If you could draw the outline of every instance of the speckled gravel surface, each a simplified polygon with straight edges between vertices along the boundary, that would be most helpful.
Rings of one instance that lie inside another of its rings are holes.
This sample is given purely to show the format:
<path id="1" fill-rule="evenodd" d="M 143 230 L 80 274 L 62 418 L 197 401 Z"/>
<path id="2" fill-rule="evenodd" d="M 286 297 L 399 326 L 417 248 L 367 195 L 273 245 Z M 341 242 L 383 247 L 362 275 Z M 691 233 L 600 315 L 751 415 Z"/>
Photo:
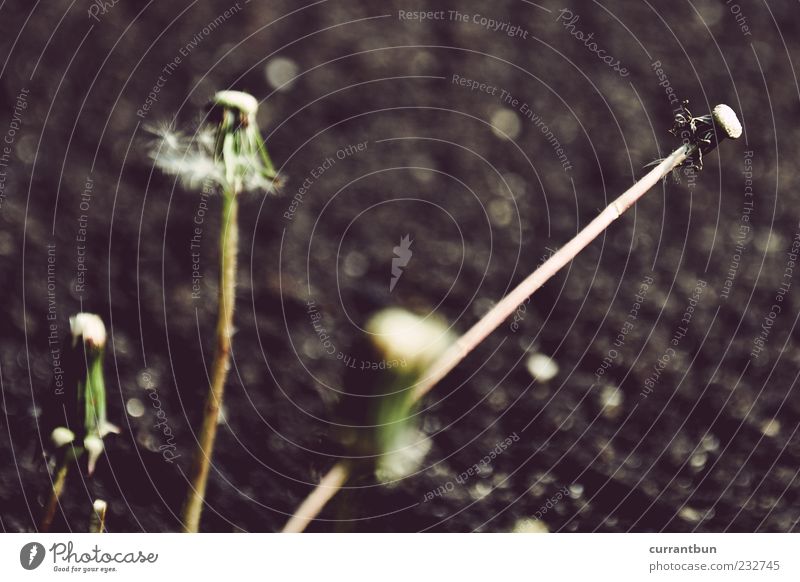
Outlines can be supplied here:
<path id="1" fill-rule="evenodd" d="M 664 7 L 618 0 L 572 8 L 572 19 L 553 2 L 358 3 L 332 0 L 312 5 L 178 1 L 147 7 L 121 1 L 92 19 L 84 7 L 63 1 L 0 7 L 0 132 L 12 141 L 6 158 L 0 142 L 0 406 L 0 525 L 4 531 L 35 531 L 49 483 L 41 446 L 58 420 L 48 314 L 54 310 L 57 340 L 68 341 L 67 317 L 82 309 L 100 314 L 108 325 L 109 418 L 121 426 L 92 480 L 72 472 L 56 529 L 85 531 L 92 498 L 108 500 L 110 531 L 175 531 L 205 391 L 215 321 L 219 199 L 189 192 L 152 169 L 145 125 L 171 122 L 191 130 L 213 91 L 235 86 L 261 99 L 259 122 L 286 183 L 279 197 L 248 195 L 241 203 L 241 262 L 234 358 L 202 526 L 205 531 L 276 531 L 342 451 L 334 438 L 338 400 L 361 381 L 343 362 L 358 358 L 362 325 L 375 310 L 392 305 L 442 315 L 461 333 L 643 172 L 643 166 L 673 148 L 671 95 L 689 100 L 695 116 L 724 101 L 740 114 L 746 135 L 706 156 L 702 173 L 657 187 L 527 303 L 429 395 L 419 419 L 432 447 L 418 473 L 389 488 L 364 479 L 335 498 L 312 531 L 705 531 L 797 531 L 800 516 L 797 271 L 790 271 L 791 248 L 800 230 L 798 206 L 798 26 L 794 4 L 745 5 L 747 31 L 723 3 L 707 0 Z M 409 234 L 412 255 L 391 292 L 393 250 Z M 420 22 L 400 15 L 416 9 L 443 10 L 443 19 Z M 323 339 L 309 315 L 309 300 L 322 315 Z M 508 438 L 512 442 L 487 464 L 480 461 Z M 190 245 L 199 223 L 196 258 Z M 602 62 L 595 49 L 620 64 Z"/>

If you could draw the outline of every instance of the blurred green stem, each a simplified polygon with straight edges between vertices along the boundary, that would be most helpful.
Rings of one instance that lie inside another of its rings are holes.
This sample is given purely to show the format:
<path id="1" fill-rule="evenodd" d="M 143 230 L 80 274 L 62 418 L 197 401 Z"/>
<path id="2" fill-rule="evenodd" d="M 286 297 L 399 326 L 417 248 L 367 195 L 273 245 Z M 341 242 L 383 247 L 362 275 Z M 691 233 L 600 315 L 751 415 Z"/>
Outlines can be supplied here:
<path id="1" fill-rule="evenodd" d="M 220 273 L 218 319 L 216 331 L 216 348 L 213 362 L 210 387 L 203 414 L 203 421 L 190 475 L 190 486 L 187 499 L 184 505 L 182 515 L 184 532 L 198 532 L 219 418 L 230 362 L 233 328 L 238 240 L 238 197 L 236 192 L 224 192 L 223 221 L 220 248 Z"/>

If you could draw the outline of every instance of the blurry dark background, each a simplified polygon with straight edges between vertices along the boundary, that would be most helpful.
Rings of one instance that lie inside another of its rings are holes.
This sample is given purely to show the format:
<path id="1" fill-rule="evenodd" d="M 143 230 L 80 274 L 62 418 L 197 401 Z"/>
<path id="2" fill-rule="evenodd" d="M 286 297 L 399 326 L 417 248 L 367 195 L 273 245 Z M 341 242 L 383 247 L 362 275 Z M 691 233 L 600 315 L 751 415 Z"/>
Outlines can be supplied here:
<path id="1" fill-rule="evenodd" d="M 671 87 L 698 116 L 723 101 L 739 112 L 746 134 L 709 155 L 695 183 L 664 181 L 532 298 L 515 332 L 508 321 L 429 396 L 421 422 L 433 445 L 419 473 L 390 488 L 372 484 L 334 500 L 311 531 L 507 531 L 523 527 L 556 531 L 788 531 L 797 529 L 800 458 L 797 329 L 797 273 L 758 358 L 750 353 L 787 271 L 787 253 L 798 230 L 798 160 L 797 5 L 791 2 L 727 4 L 721 1 L 561 3 L 501 2 L 204 2 L 0 3 L 0 134 L 11 151 L 1 170 L 0 241 L 0 525 L 4 531 L 35 531 L 50 486 L 43 447 L 62 401 L 54 392 L 48 312 L 55 309 L 59 342 L 69 341 L 68 315 L 83 310 L 99 313 L 108 325 L 109 416 L 124 432 L 106 439 L 107 450 L 91 480 L 73 470 L 55 528 L 85 532 L 92 498 L 109 501 L 109 531 L 175 531 L 205 394 L 215 320 L 219 199 L 210 198 L 202 229 L 200 298 L 192 299 L 192 233 L 202 198 L 153 169 L 145 126 L 168 122 L 191 132 L 212 92 L 229 87 L 250 91 L 261 101 L 259 120 L 273 158 L 288 181 L 279 197 L 251 195 L 241 202 L 242 234 L 234 360 L 202 525 L 205 531 L 277 531 L 337 455 L 331 423 L 344 376 L 343 362 L 325 353 L 306 310 L 313 298 L 337 352 L 349 354 L 370 314 L 394 304 L 425 314 L 435 310 L 462 332 L 556 248 L 678 142 L 669 133 L 673 107 L 651 64 L 659 60 Z M 648 397 L 640 395 L 680 323 L 698 279 L 708 283 L 686 333 Z M 447 484 L 514 432 L 521 437 L 483 473 L 424 504 L 425 493 Z M 367 149 L 337 162 L 309 187 L 291 220 L 284 217 L 299 187 L 324 160 L 361 141 Z M 389 291 L 393 248 L 409 234 L 413 255 L 394 291 Z M 535 382 L 525 363 L 533 352 L 552 356 L 560 371 L 550 382 Z M 750 231 L 740 236 L 745 195 L 746 151 L 751 151 L 755 200 Z M 613 345 L 646 276 L 654 280 L 622 348 Z M 457 10 L 469 20 L 406 21 L 398 11 Z M 472 21 L 475 14 L 522 27 L 515 37 Z M 162 407 L 178 458 L 170 464 L 159 450 L 168 440 L 156 414 Z M 453 74 L 496 86 L 496 96 L 455 85 Z M 562 146 L 568 170 L 549 135 L 520 111 L 525 102 Z M 80 230 L 86 228 L 84 291 L 78 286 Z M 592 52 L 593 42 L 629 73 L 623 76 Z M 594 373 L 612 348 L 617 355 L 599 383 Z M 48 296 L 48 245 L 53 245 L 54 276 Z M 722 293 L 733 261 L 737 266 L 728 298 Z M 519 100 L 516 106 L 501 101 L 501 89 Z M 565 7 L 580 17 L 567 29 Z M 570 495 L 548 507 L 564 486 Z M 147 100 L 162 75 L 156 101 Z"/>

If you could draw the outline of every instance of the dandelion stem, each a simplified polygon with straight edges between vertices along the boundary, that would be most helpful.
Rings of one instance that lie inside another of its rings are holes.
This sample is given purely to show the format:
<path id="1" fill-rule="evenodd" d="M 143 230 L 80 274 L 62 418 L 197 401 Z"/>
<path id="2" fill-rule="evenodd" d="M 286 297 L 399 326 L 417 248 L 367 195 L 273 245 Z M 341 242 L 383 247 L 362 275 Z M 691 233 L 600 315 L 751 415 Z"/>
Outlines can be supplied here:
<path id="1" fill-rule="evenodd" d="M 431 367 L 425 378 L 415 386 L 413 400 L 418 402 L 442 379 L 451 371 L 478 345 L 508 318 L 526 298 L 530 296 L 567 264 L 573 260 L 578 254 L 656 184 L 691 157 L 697 148 L 695 144 L 686 144 L 679 147 L 637 182 L 612 202 L 593 220 L 499 302 L 471 328 L 456 341 Z"/>
<path id="2" fill-rule="evenodd" d="M 418 402 L 441 380 L 459 364 L 467 355 L 511 315 L 517 307 L 574 258 L 614 221 L 663 178 L 690 158 L 698 148 L 695 144 L 686 144 L 679 147 L 609 205 L 591 222 L 490 310 L 486 315 L 456 341 L 430 368 L 421 381 L 415 385 L 411 402 Z M 345 483 L 349 475 L 348 467 L 343 461 L 339 461 L 302 503 L 284 528 L 283 532 L 301 532 Z"/>
<path id="3" fill-rule="evenodd" d="M 350 475 L 351 469 L 349 462 L 341 460 L 335 464 L 298 508 L 283 528 L 282 533 L 299 533 L 304 531 L 307 526 L 320 512 L 332 497 L 343 487 Z"/>
<path id="4" fill-rule="evenodd" d="M 197 532 L 203 507 L 214 442 L 216 434 L 226 381 L 230 365 L 235 297 L 236 271 L 238 244 L 238 197 L 236 192 L 231 191 L 224 194 L 223 218 L 220 251 L 220 273 L 218 319 L 216 331 L 216 345 L 211 376 L 211 382 L 203 414 L 203 421 L 190 475 L 190 487 L 183 511 L 183 532 Z"/>
<path id="5" fill-rule="evenodd" d="M 56 477 L 52 485 L 52 489 L 40 525 L 40 532 L 45 533 L 49 531 L 55 516 L 56 511 L 59 506 L 60 498 L 62 494 L 68 472 L 70 456 L 69 454 L 64 454 L 58 466 L 56 473 Z"/>

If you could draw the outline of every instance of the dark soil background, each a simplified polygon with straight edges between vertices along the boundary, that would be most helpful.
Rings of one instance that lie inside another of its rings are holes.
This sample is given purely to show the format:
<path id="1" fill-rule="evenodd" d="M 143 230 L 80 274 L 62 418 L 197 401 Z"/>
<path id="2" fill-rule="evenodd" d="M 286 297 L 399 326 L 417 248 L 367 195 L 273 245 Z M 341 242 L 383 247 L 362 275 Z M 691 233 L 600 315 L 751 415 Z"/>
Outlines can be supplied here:
<path id="1" fill-rule="evenodd" d="M 679 143 L 669 133 L 674 108 L 650 63 L 660 61 L 671 87 L 698 116 L 723 101 L 739 112 L 746 134 L 709 155 L 696 181 L 664 181 L 532 298 L 516 331 L 507 322 L 428 397 L 420 419 L 433 447 L 419 473 L 390 488 L 368 482 L 337 497 L 311 531 L 511 531 L 525 518 L 541 518 L 530 527 L 555 531 L 796 531 L 800 515 L 797 291 L 800 273 L 787 273 L 788 253 L 799 228 L 797 3 L 636 2 L 354 2 L 209 2 L 34 2 L 0 1 L 0 138 L 11 141 L 0 206 L 0 525 L 5 532 L 35 531 L 49 488 L 48 465 L 42 449 L 66 402 L 55 394 L 48 313 L 55 308 L 59 342 L 69 341 L 68 316 L 83 309 L 102 315 L 110 334 L 106 360 L 110 420 L 121 426 L 91 479 L 72 470 L 56 530 L 86 531 L 92 498 L 109 501 L 109 531 L 175 531 L 207 384 L 215 321 L 219 200 L 210 197 L 202 228 L 200 299 L 192 299 L 191 237 L 202 199 L 152 168 L 146 124 L 172 123 L 191 132 L 214 90 L 247 89 L 261 101 L 259 121 L 286 184 L 280 196 L 248 195 L 241 204 L 242 241 L 234 360 L 202 524 L 204 531 L 277 531 L 339 453 L 333 425 L 346 371 L 341 361 L 325 352 L 306 310 L 313 298 L 337 353 L 352 354 L 368 316 L 387 305 L 440 314 L 460 333 L 646 170 L 644 166 Z M 677 330 L 698 279 L 707 283 L 685 334 L 648 397 L 641 393 Z M 514 432 L 521 438 L 480 474 L 425 503 L 426 493 L 444 487 Z M 337 162 L 310 186 L 290 220 L 285 215 L 299 187 L 324 160 L 361 141 L 367 149 Z M 389 292 L 393 248 L 408 233 L 414 254 L 393 292 Z M 535 382 L 525 365 L 530 353 L 547 354 L 560 371 L 550 382 Z M 792 281 L 758 358 L 750 355 L 782 282 Z M 459 10 L 469 21 L 402 21 L 400 10 Z M 623 347 L 613 346 L 646 276 L 654 279 Z M 520 100 L 516 108 L 491 95 L 455 85 L 453 74 L 488 83 Z M 519 111 L 523 102 L 538 114 L 562 145 L 570 168 L 565 170 L 546 134 Z M 748 164 L 750 150 L 755 198 L 749 231 L 740 239 Z M 623 77 L 569 31 L 586 33 L 628 71 Z M 472 22 L 475 14 L 519 25 L 524 33 L 514 37 Z M 85 289 L 78 288 L 79 228 L 87 229 Z M 163 69 L 184 51 L 148 111 L 141 112 Z M 594 373 L 612 348 L 618 356 L 599 383 Z M 48 297 L 48 245 L 54 245 L 55 280 Z M 557 20 L 563 7 L 580 16 L 571 30 Z M 732 262 L 742 254 L 728 297 L 723 292 Z M 175 462 L 165 460 L 166 426 L 173 436 Z M 80 208 L 88 179 L 92 186 L 88 207 Z"/>

